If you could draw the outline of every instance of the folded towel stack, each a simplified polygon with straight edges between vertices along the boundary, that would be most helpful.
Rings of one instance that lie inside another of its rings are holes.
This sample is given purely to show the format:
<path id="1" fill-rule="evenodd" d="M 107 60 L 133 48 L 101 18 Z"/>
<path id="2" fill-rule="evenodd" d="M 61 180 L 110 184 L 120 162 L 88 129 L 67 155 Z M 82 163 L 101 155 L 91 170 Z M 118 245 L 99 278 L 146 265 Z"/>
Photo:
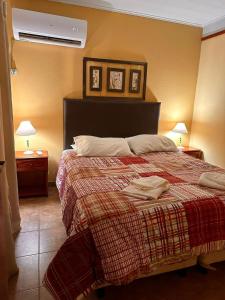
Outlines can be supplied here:
<path id="1" fill-rule="evenodd" d="M 135 179 L 130 182 L 130 185 L 123 189 L 122 192 L 127 195 L 137 197 L 145 200 L 148 199 L 152 199 L 157 200 L 161 194 L 169 189 L 169 182 L 165 179 L 161 177 L 157 176 L 153 176 L 144 178 L 136 179 Z"/>
<path id="2" fill-rule="evenodd" d="M 205 186 L 211 188 L 222 190 L 225 190 L 225 174 L 214 172 L 204 172 L 206 173 L 202 173 L 199 179 L 199 181 L 198 183 L 203 186 Z"/>

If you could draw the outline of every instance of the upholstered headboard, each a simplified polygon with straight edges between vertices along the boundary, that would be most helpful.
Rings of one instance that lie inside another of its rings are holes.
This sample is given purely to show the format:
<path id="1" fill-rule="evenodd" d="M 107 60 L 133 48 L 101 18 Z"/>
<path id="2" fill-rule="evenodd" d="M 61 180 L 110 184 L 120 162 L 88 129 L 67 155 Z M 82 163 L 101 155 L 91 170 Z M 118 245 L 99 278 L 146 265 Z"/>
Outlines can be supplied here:
<path id="1" fill-rule="evenodd" d="M 64 99 L 64 149 L 69 149 L 73 141 L 73 137 L 79 135 L 90 135 L 102 137 L 127 137 L 140 134 L 156 134 L 158 131 L 158 124 L 160 108 L 160 103 L 156 102 L 148 102 L 133 100 L 129 101 L 111 100 L 106 100 L 102 101 L 98 100 L 88 100 Z"/>

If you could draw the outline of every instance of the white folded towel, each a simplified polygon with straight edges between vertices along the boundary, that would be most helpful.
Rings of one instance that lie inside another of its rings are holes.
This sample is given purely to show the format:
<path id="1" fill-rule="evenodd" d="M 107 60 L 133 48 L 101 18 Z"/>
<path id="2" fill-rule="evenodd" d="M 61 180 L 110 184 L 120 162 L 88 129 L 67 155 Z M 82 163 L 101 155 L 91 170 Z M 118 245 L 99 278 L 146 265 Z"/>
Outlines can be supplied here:
<path id="1" fill-rule="evenodd" d="M 137 197 L 143 199 L 152 199 L 157 200 L 161 194 L 169 189 L 169 182 L 165 179 L 161 177 L 157 176 L 152 176 L 147 178 L 145 178 L 135 179 L 130 182 L 130 185 L 123 189 L 122 192 L 123 193 L 127 195 Z"/>
<path id="2" fill-rule="evenodd" d="M 206 173 L 202 173 L 199 179 L 199 181 L 198 183 L 203 186 L 216 189 L 225 190 L 225 174 L 214 172 L 204 172 Z"/>
<path id="3" fill-rule="evenodd" d="M 161 177 L 157 176 L 149 176 L 151 177 L 146 177 L 138 179 L 136 179 L 132 180 L 130 184 L 142 190 L 146 190 L 153 189 L 165 186 L 168 182 L 167 180 Z"/>

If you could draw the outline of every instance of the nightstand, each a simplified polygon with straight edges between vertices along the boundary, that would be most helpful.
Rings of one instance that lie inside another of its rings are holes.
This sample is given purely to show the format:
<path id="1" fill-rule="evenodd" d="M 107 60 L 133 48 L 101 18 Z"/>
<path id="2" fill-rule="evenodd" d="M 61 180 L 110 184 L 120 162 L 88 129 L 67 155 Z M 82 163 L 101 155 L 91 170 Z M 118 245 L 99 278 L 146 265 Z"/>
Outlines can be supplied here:
<path id="1" fill-rule="evenodd" d="M 179 150 L 191 156 L 199 159 L 203 159 L 203 154 L 202 150 L 187 146 L 183 147 L 185 148 L 179 149 Z"/>
<path id="2" fill-rule="evenodd" d="M 18 183 L 19 197 L 45 196 L 49 195 L 48 194 L 48 152 L 43 150 L 42 155 L 38 155 L 35 150 L 32 155 L 26 155 L 21 151 L 16 151 L 16 155 L 17 173 Z"/>

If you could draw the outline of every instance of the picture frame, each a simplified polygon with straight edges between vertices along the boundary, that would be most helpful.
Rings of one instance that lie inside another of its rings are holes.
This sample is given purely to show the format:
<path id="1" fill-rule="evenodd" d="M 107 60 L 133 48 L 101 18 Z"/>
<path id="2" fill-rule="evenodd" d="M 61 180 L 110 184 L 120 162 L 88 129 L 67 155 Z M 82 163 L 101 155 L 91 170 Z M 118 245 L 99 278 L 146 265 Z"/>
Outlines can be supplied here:
<path id="1" fill-rule="evenodd" d="M 145 100 L 146 90 L 147 72 L 148 62 L 118 60 L 105 58 L 83 57 L 83 99 L 95 99 L 106 100 L 110 99 L 127 100 Z M 116 84 L 116 87 L 109 83 L 114 77 L 118 77 L 120 82 Z"/>
<path id="2" fill-rule="evenodd" d="M 90 81 L 89 79 L 90 85 L 90 90 L 93 91 L 101 91 L 102 89 L 102 67 L 100 66 L 90 66 Z"/>
<path id="3" fill-rule="evenodd" d="M 120 92 L 118 93 L 124 92 L 125 88 L 125 69 L 119 68 L 113 68 L 109 67 L 108 69 L 107 67 L 107 91 L 112 92 Z"/>
<path id="4" fill-rule="evenodd" d="M 129 92 L 132 93 L 138 93 L 140 92 L 141 76 L 141 71 L 136 69 L 132 69 L 130 70 L 129 83 Z"/>

